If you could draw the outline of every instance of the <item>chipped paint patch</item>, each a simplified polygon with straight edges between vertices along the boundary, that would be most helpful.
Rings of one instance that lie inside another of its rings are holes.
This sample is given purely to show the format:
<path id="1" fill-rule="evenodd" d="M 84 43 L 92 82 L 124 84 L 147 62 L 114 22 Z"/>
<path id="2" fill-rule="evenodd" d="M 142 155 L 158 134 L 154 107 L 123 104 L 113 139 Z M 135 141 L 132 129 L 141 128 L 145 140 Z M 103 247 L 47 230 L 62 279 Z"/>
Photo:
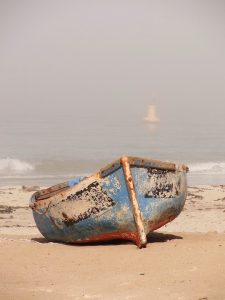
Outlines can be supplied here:
<path id="1" fill-rule="evenodd" d="M 129 205 L 124 205 L 124 207 L 123 205 L 119 211 L 117 211 L 116 216 L 117 221 L 120 223 L 124 220 L 125 220 L 128 213 L 130 209 L 128 206 Z"/>
<path id="2" fill-rule="evenodd" d="M 43 194 L 44 198 L 35 198 L 36 193 L 33 195 L 30 203 L 36 223 L 41 233 L 48 239 L 52 241 L 61 241 L 71 243 L 82 243 L 119 238 L 131 240 L 135 242 L 139 247 L 145 246 L 146 234 L 150 231 L 154 230 L 162 226 L 176 217 L 181 211 L 185 202 L 186 192 L 186 173 L 184 169 L 179 170 L 174 167 L 176 165 L 160 162 L 153 166 L 152 162 L 156 162 L 150 160 L 150 165 L 140 158 L 137 164 L 136 159 L 130 167 L 130 161 L 128 157 L 124 157 L 120 160 L 118 160 L 108 167 L 93 175 L 85 179 L 74 186 L 59 190 L 55 193 Z M 102 173 L 107 170 L 107 175 Z M 48 191 L 52 191 L 51 187 Z"/>
<path id="3" fill-rule="evenodd" d="M 110 193 L 111 195 L 115 194 L 121 189 L 121 185 L 117 177 L 115 176 L 110 176 L 106 178 L 105 177 L 103 183 L 103 187 L 105 186 Z"/>
<path id="4" fill-rule="evenodd" d="M 150 169 L 146 169 L 142 168 L 143 169 L 139 169 L 137 173 L 135 174 L 136 182 L 138 182 L 138 187 L 137 187 L 139 192 L 144 195 L 145 198 L 173 198 L 178 196 L 181 192 L 181 184 L 179 172 L 175 172 L 167 170 Z"/>
<path id="5" fill-rule="evenodd" d="M 59 220 L 68 226 L 79 222 L 106 210 L 111 207 L 115 205 L 115 202 L 108 196 L 106 192 L 103 191 L 99 183 L 95 181 L 87 187 L 73 194 L 67 196 L 67 197 L 56 203 L 50 203 L 48 210 L 48 214 L 50 218 L 55 220 Z"/>
<path id="6" fill-rule="evenodd" d="M 179 195 L 180 191 L 180 179 L 179 181 L 176 175 L 178 175 L 175 173 L 167 170 L 163 170 L 149 169 L 148 174 L 150 189 L 145 192 L 145 197 L 148 198 L 171 198 L 176 197 Z"/>

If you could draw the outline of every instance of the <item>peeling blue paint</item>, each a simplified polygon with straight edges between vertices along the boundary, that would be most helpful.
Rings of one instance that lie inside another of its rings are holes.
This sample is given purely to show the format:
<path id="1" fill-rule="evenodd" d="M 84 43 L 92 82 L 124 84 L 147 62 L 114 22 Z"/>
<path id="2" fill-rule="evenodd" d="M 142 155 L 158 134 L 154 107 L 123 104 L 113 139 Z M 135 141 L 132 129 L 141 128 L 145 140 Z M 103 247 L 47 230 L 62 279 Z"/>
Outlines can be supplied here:
<path id="1" fill-rule="evenodd" d="M 89 177 L 76 179 L 68 182 L 68 187 L 67 189 L 44 200 L 36 201 L 35 194 L 32 197 L 30 204 L 32 208 L 35 221 L 39 230 L 48 240 L 74 243 L 92 240 L 100 236 L 109 236 L 121 232 L 121 237 L 135 240 L 137 233 L 137 228 L 135 222 L 133 208 L 130 199 L 123 169 L 117 163 L 95 175 Z M 136 196 L 144 226 L 144 230 L 146 235 L 159 226 L 159 227 L 176 217 L 182 210 L 185 202 L 187 186 L 186 181 L 186 172 L 180 171 L 153 171 L 154 163 L 147 162 L 143 164 L 143 160 L 139 159 L 131 167 Z"/>

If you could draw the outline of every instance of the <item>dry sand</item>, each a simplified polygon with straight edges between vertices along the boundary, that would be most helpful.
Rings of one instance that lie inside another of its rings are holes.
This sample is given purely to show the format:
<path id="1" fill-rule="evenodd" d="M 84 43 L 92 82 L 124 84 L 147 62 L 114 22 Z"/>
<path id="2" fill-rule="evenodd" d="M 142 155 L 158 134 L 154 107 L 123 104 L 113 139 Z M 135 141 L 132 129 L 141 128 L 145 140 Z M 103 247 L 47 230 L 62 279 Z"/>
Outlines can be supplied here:
<path id="1" fill-rule="evenodd" d="M 150 235 L 147 248 L 140 250 L 132 243 L 120 242 L 81 246 L 74 246 L 47 242 L 36 229 L 31 212 L 28 207 L 29 198 L 32 193 L 24 191 L 19 187 L 0 187 L 0 194 L 0 299 L 123 299 L 214 300 L 225 300 L 225 186 L 201 186 L 189 188 L 185 208 L 179 217 L 171 223 Z"/>

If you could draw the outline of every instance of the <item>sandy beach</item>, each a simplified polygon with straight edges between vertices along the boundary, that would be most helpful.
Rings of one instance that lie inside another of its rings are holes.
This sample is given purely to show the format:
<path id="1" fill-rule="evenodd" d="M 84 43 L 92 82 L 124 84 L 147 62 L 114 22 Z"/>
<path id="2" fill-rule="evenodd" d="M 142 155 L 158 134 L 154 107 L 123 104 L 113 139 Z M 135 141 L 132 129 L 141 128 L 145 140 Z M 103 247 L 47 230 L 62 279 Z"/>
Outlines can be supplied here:
<path id="1" fill-rule="evenodd" d="M 0 275 L 0 299 L 140 299 L 221 300 L 225 299 L 225 186 L 199 186 L 189 187 L 185 208 L 178 218 L 149 236 L 147 248 L 140 250 L 134 245 L 128 242 L 119 241 L 101 244 L 78 246 L 47 242 L 41 235 L 35 225 L 31 211 L 28 206 L 30 196 L 33 192 L 24 191 L 21 186 L 9 187 L 0 187 L 0 258 L 1 262 Z"/>
<path id="2" fill-rule="evenodd" d="M 0 300 L 209 300 L 225 300 L 225 81 L 225 0 L 147 1 L 33 1 L 25 0 L 15 1 L 0 0 L 0 291 Z M 133 239 L 136 244 L 122 240 L 99 242 L 100 239 L 121 237 Z M 33 196 L 30 209 L 29 204 L 33 192 L 52 187 Z M 80 245 L 52 242 L 56 240 L 76 242 Z M 39 228 L 49 240 L 45 239 L 36 227 L 32 209 Z M 162 227 L 157 228 L 179 214 L 176 219 Z M 147 236 L 148 230 L 158 229 Z"/>

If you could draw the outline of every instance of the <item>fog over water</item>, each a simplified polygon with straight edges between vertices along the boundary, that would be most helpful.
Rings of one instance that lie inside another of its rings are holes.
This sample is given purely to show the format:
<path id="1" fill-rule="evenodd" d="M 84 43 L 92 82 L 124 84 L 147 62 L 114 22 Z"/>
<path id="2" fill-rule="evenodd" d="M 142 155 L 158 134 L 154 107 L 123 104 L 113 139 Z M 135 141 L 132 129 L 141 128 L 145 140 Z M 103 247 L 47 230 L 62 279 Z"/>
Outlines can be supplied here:
<path id="1" fill-rule="evenodd" d="M 139 155 L 162 159 L 180 161 L 191 165 L 194 172 L 206 179 L 195 181 L 202 183 L 220 183 L 225 181 L 225 51 L 225 1 L 131 1 L 9 1 L 0 1 L 0 173 L 0 177 L 10 179 L 17 176 L 69 175 L 94 171 L 103 164 L 123 154 Z M 160 123 L 151 127 L 143 120 L 151 103 L 156 105 Z"/>

